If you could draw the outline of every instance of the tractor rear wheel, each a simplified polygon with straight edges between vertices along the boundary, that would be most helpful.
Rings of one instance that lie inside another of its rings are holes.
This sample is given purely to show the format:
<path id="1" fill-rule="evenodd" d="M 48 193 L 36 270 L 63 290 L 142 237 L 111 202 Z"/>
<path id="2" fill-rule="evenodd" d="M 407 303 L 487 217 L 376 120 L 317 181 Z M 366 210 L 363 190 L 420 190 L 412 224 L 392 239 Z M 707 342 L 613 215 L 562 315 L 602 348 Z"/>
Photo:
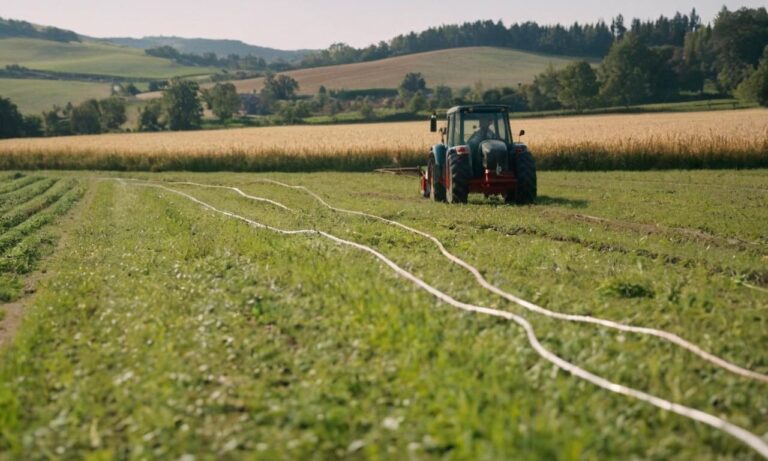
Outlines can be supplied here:
<path id="1" fill-rule="evenodd" d="M 469 157 L 466 155 L 459 155 L 454 152 L 449 154 L 448 162 L 450 179 L 450 184 L 447 191 L 447 198 L 449 203 L 467 203 L 469 191 L 470 172 Z"/>
<path id="2" fill-rule="evenodd" d="M 507 201 L 510 202 L 510 198 L 514 197 L 514 203 L 518 205 L 526 205 L 534 203 L 537 197 L 537 179 L 535 162 L 531 153 L 527 151 L 515 155 L 515 169 L 517 180 L 517 185 L 515 193 L 507 195 Z"/>
<path id="3" fill-rule="evenodd" d="M 433 156 L 430 156 L 428 167 L 429 195 L 431 200 L 435 202 L 446 202 L 446 192 L 445 187 L 440 180 L 439 173 L 437 170 L 435 160 Z"/>

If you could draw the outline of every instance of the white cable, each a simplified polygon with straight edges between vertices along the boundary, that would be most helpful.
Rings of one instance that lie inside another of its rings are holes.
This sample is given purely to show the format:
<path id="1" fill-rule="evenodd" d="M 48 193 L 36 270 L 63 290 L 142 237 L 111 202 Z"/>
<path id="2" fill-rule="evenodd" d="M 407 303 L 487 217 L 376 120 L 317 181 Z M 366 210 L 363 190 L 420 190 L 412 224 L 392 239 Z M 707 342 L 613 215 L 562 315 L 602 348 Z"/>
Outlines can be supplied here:
<path id="1" fill-rule="evenodd" d="M 293 211 L 293 210 L 282 204 L 278 202 L 271 200 L 267 198 L 254 196 L 244 193 L 241 189 L 234 187 L 219 185 L 203 184 L 185 181 L 170 181 L 166 184 L 185 185 L 191 185 L 200 187 L 226 189 L 234 191 L 240 195 L 251 200 L 263 202 L 268 203 L 279 208 L 284 209 L 288 211 Z"/>
<path id="2" fill-rule="evenodd" d="M 445 248 L 442 242 L 432 235 L 398 222 L 364 212 L 339 208 L 332 206 L 311 190 L 303 186 L 296 186 L 269 179 L 257 179 L 256 182 L 265 182 L 293 189 L 302 190 L 333 211 L 355 215 L 377 220 L 393 225 L 431 240 L 446 258 L 470 272 L 482 287 L 528 310 L 554 319 L 593 324 L 626 332 L 655 336 L 683 348 L 709 362 L 740 376 L 768 383 L 768 375 L 750 370 L 730 362 L 704 350 L 697 345 L 686 340 L 676 334 L 654 328 L 633 326 L 610 320 L 582 315 L 566 314 L 550 310 L 518 297 L 501 289 L 487 281 L 478 269 L 450 252 Z"/>
<path id="3" fill-rule="evenodd" d="M 286 230 L 270 226 L 227 211 L 221 210 L 186 193 L 157 184 L 145 183 L 135 183 L 137 186 L 159 188 L 186 198 L 212 211 L 246 223 L 254 227 L 285 235 L 319 235 L 339 244 L 350 246 L 373 255 L 402 277 L 410 281 L 443 302 L 463 310 L 512 320 L 523 328 L 533 349 L 543 358 L 559 368 L 611 392 L 635 398 L 660 408 L 703 423 L 729 434 L 749 446 L 764 458 L 768 459 L 768 443 L 755 434 L 747 430 L 706 412 L 672 402 L 638 390 L 607 380 L 563 359 L 546 349 L 539 341 L 531 324 L 523 318 L 512 313 L 462 302 L 441 291 L 404 269 L 375 249 L 358 243 L 342 239 L 322 231 L 306 229 L 298 230 Z"/>

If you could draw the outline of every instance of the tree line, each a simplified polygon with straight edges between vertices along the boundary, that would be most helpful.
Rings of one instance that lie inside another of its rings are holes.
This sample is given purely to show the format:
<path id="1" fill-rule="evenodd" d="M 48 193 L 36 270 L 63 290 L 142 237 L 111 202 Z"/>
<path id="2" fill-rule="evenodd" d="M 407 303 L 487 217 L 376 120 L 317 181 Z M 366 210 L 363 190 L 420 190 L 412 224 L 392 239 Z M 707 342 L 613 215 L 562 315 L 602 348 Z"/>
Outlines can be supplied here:
<path id="1" fill-rule="evenodd" d="M 515 88 L 492 89 L 484 91 L 474 90 L 473 101 L 507 103 L 517 110 L 544 110 L 569 109 L 580 110 L 597 107 L 624 106 L 655 102 L 670 102 L 678 100 L 686 93 L 693 97 L 704 92 L 707 82 L 720 94 L 729 94 L 768 106 L 768 13 L 765 8 L 749 9 L 745 8 L 731 12 L 724 7 L 711 25 L 696 27 L 684 35 L 680 45 L 658 45 L 659 41 L 650 31 L 665 28 L 647 29 L 640 23 L 628 30 L 618 28 L 620 33 L 597 69 L 584 61 L 576 62 L 559 71 L 551 67 L 536 77 L 532 83 Z M 682 32 L 670 27 L 671 34 L 679 37 Z M 468 87 L 462 94 L 471 93 Z"/>
<path id="2" fill-rule="evenodd" d="M 610 25 L 601 20 L 595 23 L 581 24 L 577 22 L 569 26 L 557 25 L 540 25 L 534 22 L 515 23 L 507 27 L 502 21 L 495 22 L 490 20 L 470 22 L 459 25 L 444 25 L 427 29 L 419 33 L 413 32 L 397 36 L 387 42 L 383 41 L 360 49 L 341 43 L 332 44 L 328 49 L 308 55 L 301 63 L 302 67 L 309 67 L 342 64 L 375 60 L 402 55 L 460 47 L 479 46 L 503 47 L 552 54 L 601 58 L 605 56 L 614 42 L 630 31 L 651 45 L 665 45 L 682 46 L 686 35 L 702 26 L 700 18 L 694 9 L 689 15 L 677 13 L 671 19 L 661 15 L 656 21 L 642 21 L 635 18 L 627 28 L 622 14 L 613 19 Z"/>
<path id="3" fill-rule="evenodd" d="M 119 131 L 121 127 L 127 120 L 125 100 L 115 97 L 98 100 L 90 99 L 76 105 L 68 104 L 64 107 L 54 106 L 51 110 L 42 112 L 42 116 L 34 115 L 23 115 L 18 111 L 18 107 L 9 99 L 0 97 L 0 138 L 56 136 L 79 134 L 97 134 L 110 131 Z"/>
<path id="4" fill-rule="evenodd" d="M 26 21 L 7 19 L 0 18 L 0 38 L 7 38 L 18 37 L 38 39 L 62 42 L 80 42 L 79 36 L 74 32 L 53 27 L 38 27 Z"/>
<path id="5" fill-rule="evenodd" d="M 201 54 L 189 53 L 183 53 L 171 46 L 166 45 L 146 49 L 145 54 L 149 56 L 157 57 L 171 60 L 182 65 L 192 66 L 215 67 L 226 69 L 258 71 L 265 71 L 270 70 L 277 71 L 284 70 L 290 67 L 286 62 L 278 61 L 269 64 L 262 58 L 251 55 L 243 56 L 234 53 L 220 58 L 216 53 L 210 52 Z"/>

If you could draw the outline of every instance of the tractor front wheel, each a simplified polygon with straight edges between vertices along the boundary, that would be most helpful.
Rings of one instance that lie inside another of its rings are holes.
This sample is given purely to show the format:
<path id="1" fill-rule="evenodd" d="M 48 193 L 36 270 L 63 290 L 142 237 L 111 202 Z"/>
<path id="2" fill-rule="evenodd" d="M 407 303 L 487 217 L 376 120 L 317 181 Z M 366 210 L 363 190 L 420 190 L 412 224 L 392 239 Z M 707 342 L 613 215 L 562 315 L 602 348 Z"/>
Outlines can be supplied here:
<path id="1" fill-rule="evenodd" d="M 446 190 L 444 185 L 440 180 L 439 173 L 433 156 L 430 157 L 428 164 L 427 178 L 429 190 L 430 199 L 435 202 L 446 202 Z"/>
<path id="2" fill-rule="evenodd" d="M 448 162 L 450 182 L 447 192 L 447 198 L 449 203 L 467 203 L 468 199 L 470 175 L 469 157 L 466 155 L 459 155 L 454 152 L 449 154 Z"/>
<path id="3" fill-rule="evenodd" d="M 517 179 L 517 186 L 514 195 L 514 203 L 518 205 L 528 205 L 534 203 L 537 197 L 537 179 L 535 162 L 530 152 L 525 151 L 515 155 L 515 171 Z M 511 197 L 508 194 L 507 201 L 509 202 Z"/>

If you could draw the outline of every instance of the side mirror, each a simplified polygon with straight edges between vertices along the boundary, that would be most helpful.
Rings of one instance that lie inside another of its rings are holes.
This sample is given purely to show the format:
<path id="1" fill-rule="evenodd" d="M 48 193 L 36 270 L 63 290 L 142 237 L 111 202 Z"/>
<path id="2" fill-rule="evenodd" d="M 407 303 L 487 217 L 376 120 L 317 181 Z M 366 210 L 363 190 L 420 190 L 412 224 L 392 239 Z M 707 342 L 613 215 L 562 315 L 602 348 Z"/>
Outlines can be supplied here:
<path id="1" fill-rule="evenodd" d="M 525 135 L 525 130 L 520 130 L 519 135 L 517 136 L 521 137 Z"/>
<path id="2" fill-rule="evenodd" d="M 435 132 L 437 132 L 437 114 L 435 113 L 434 112 L 430 118 L 430 131 L 434 133 Z"/>

